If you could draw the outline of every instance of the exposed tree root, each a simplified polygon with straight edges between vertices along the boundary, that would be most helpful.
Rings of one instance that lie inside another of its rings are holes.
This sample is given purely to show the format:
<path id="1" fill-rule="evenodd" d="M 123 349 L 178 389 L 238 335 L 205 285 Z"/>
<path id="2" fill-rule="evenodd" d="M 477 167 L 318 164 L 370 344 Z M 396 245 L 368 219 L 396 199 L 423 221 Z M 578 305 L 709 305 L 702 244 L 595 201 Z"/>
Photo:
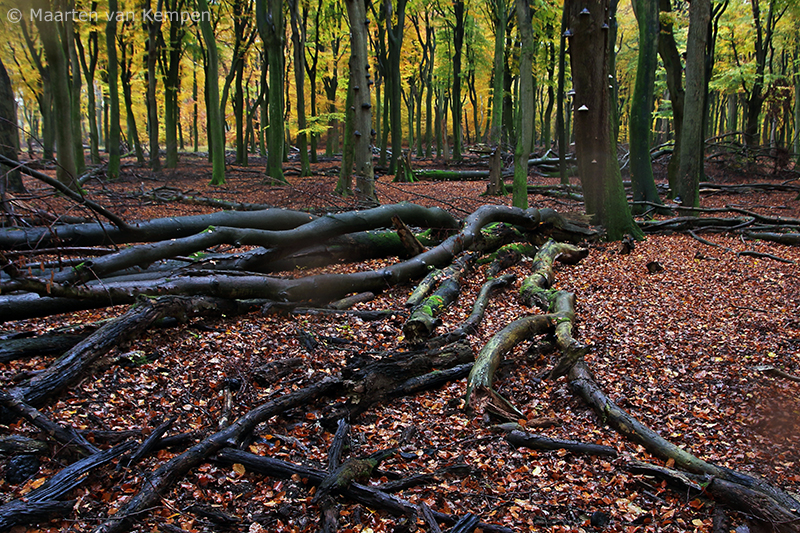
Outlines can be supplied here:
<path id="1" fill-rule="evenodd" d="M 738 494 L 739 509 L 772 523 L 777 527 L 787 525 L 787 531 L 797 531 L 800 523 L 800 502 L 785 492 L 763 480 L 723 467 L 704 461 L 665 439 L 620 408 L 604 394 L 595 381 L 584 362 L 580 362 L 572 368 L 569 377 L 570 388 L 592 407 L 603 422 L 607 423 L 627 438 L 642 445 L 652 454 L 665 460 L 671 459 L 678 466 L 691 473 L 708 476 L 715 482 L 719 481 L 723 491 L 727 494 Z M 704 484 L 708 482 L 710 478 L 705 478 Z"/>

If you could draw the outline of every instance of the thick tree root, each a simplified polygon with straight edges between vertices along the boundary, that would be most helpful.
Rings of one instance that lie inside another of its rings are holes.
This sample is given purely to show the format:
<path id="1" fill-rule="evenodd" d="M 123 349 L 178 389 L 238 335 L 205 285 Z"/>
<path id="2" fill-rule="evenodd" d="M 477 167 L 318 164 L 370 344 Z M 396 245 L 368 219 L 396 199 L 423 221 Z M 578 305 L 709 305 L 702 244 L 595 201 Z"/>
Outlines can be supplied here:
<path id="1" fill-rule="evenodd" d="M 517 280 L 515 275 L 508 274 L 487 281 L 482 287 L 473 306 L 472 312 L 464 322 L 457 328 L 450 332 L 431 339 L 427 342 L 428 346 L 442 346 L 456 341 L 468 335 L 474 334 L 482 321 L 491 295 L 496 289 L 505 287 Z"/>
<path id="2" fill-rule="evenodd" d="M 476 359 L 467 381 L 466 402 L 466 408 L 473 411 L 476 407 L 474 393 L 478 389 L 491 390 L 495 372 L 501 362 L 503 355 L 512 349 L 516 345 L 537 335 L 545 333 L 552 325 L 551 317 L 544 315 L 532 315 L 514 321 L 499 332 L 482 348 Z"/>
<path id="3" fill-rule="evenodd" d="M 665 480 L 671 485 L 676 486 L 681 492 L 688 491 L 696 495 L 704 494 L 709 495 L 717 501 L 727 504 L 730 508 L 756 517 L 775 530 L 788 533 L 797 533 L 800 529 L 800 514 L 796 508 L 787 508 L 779 504 L 776 500 L 760 491 L 738 483 L 712 476 L 687 473 L 657 465 L 636 461 L 632 461 L 624 466 L 628 471 Z"/>
<path id="4" fill-rule="evenodd" d="M 568 244 L 550 240 L 541 247 L 537 253 L 531 266 L 532 274 L 523 281 L 520 290 L 520 297 L 523 303 L 528 306 L 535 306 L 547 311 L 549 307 L 551 296 L 548 291 L 554 280 L 554 264 L 556 260 L 566 264 L 575 264 L 588 255 L 588 250 Z"/>
<path id="5" fill-rule="evenodd" d="M 620 408 L 602 392 L 584 362 L 579 362 L 570 371 L 569 380 L 571 389 L 591 406 L 602 420 L 606 422 L 624 436 L 642 445 L 652 454 L 665 460 L 672 459 L 677 466 L 692 473 L 709 476 L 724 483 L 725 490 L 750 495 L 739 500 L 741 504 L 751 503 L 746 512 L 768 521 L 775 520 L 775 509 L 780 509 L 781 523 L 787 523 L 787 517 L 794 519 L 791 531 L 797 531 L 800 523 L 800 502 L 782 490 L 760 479 L 723 467 L 702 460 L 665 439 Z"/>

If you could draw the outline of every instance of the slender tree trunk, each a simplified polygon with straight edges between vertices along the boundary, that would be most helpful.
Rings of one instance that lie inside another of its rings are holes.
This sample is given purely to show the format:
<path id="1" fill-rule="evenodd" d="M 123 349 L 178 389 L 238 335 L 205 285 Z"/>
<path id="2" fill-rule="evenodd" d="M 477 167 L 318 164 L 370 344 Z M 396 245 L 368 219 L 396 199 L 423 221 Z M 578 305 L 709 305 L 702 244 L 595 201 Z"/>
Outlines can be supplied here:
<path id="1" fill-rule="evenodd" d="M 180 82 L 180 62 L 183 52 L 183 37 L 184 31 L 180 20 L 172 20 L 170 24 L 169 39 L 169 50 L 164 55 L 166 71 L 164 81 L 164 121 L 166 149 L 165 158 L 165 168 L 176 168 L 178 164 L 178 131 L 179 103 L 178 99 Z M 168 0 L 166 6 L 169 11 L 176 12 L 182 9 L 182 1 Z"/>
<path id="2" fill-rule="evenodd" d="M 106 145 L 109 156 L 107 171 L 107 177 L 112 180 L 119 178 L 120 162 L 120 113 L 118 84 L 119 70 L 117 55 L 116 40 L 117 24 L 116 19 L 112 15 L 107 22 L 106 30 L 107 64 L 107 73 L 109 89 L 109 124 L 106 136 Z M 118 9 L 118 0 L 109 0 L 109 13 L 115 13 Z"/>
<path id="3" fill-rule="evenodd" d="M 453 33 L 454 54 L 453 59 L 452 111 L 453 113 L 453 161 L 460 161 L 462 157 L 461 119 L 462 111 L 461 93 L 462 75 L 462 52 L 464 43 L 466 7 L 464 0 L 454 0 L 454 11 L 455 23 Z"/>
<path id="4" fill-rule="evenodd" d="M 560 183 L 563 185 L 569 185 L 569 179 L 567 173 L 566 157 L 569 150 L 569 144 L 568 129 L 565 122 L 565 90 L 566 50 L 566 38 L 565 34 L 567 27 L 567 22 L 566 11 L 563 11 L 561 21 L 559 47 L 558 70 L 557 109 L 556 127 L 559 150 L 559 169 Z"/>
<path id="5" fill-rule="evenodd" d="M 161 169 L 159 138 L 159 119 L 157 93 L 157 86 L 156 69 L 158 50 L 158 36 L 160 29 L 160 23 L 154 18 L 147 21 L 148 38 L 147 39 L 147 57 L 146 61 L 147 69 L 147 91 L 146 95 L 147 101 L 148 131 L 150 153 L 149 158 L 150 167 L 156 171 Z M 145 9 L 150 9 L 151 5 L 150 0 L 146 0 Z"/>
<path id="6" fill-rule="evenodd" d="M 268 145 L 268 152 L 267 175 L 275 182 L 286 183 L 282 166 L 285 147 L 283 114 L 284 108 L 284 44 L 285 38 L 284 27 L 283 4 L 278 0 L 256 0 L 256 11 L 258 30 L 265 48 L 269 72 L 269 126 L 267 131 Z"/>
<path id="7" fill-rule="evenodd" d="M 634 0 L 633 4 L 639 32 L 639 48 L 635 83 L 630 110 L 630 155 L 631 177 L 634 201 L 643 201 L 660 203 L 659 195 L 654 180 L 650 155 L 652 131 L 652 113 L 654 102 L 654 92 L 656 71 L 658 60 L 659 9 L 657 4 L 650 0 Z"/>
<path id="8" fill-rule="evenodd" d="M 370 132 L 372 121 L 370 92 L 371 78 L 369 71 L 369 34 L 364 0 L 345 0 L 351 29 L 351 54 L 349 63 L 350 75 L 352 80 L 353 136 L 353 161 L 355 166 L 356 184 L 356 195 L 360 201 L 368 204 L 377 202 L 374 184 L 374 175 L 371 137 Z"/>
<path id="9" fill-rule="evenodd" d="M 528 164 L 533 126 L 531 114 L 534 106 L 532 66 L 534 51 L 534 41 L 531 16 L 532 14 L 527 0 L 516 0 L 516 11 L 521 38 L 520 65 L 520 105 L 518 122 L 519 126 L 514 161 L 514 179 L 512 191 L 512 206 L 527 210 L 528 204 L 527 184 L 528 170 Z"/>
<path id="10" fill-rule="evenodd" d="M 392 82 L 387 84 L 387 95 L 390 95 L 390 108 L 392 143 L 392 152 L 389 167 L 389 173 L 395 173 L 395 181 L 405 181 L 405 171 L 396 163 L 402 152 L 402 99 L 401 90 L 402 80 L 400 70 L 406 8 L 407 0 L 397 0 L 396 9 L 392 17 L 387 18 L 388 56 L 387 78 Z M 391 4 L 389 0 L 385 0 L 389 9 Z"/>
<path id="11" fill-rule="evenodd" d="M 225 138 L 224 125 L 221 113 L 219 92 L 218 65 L 218 54 L 216 40 L 210 21 L 210 11 L 206 0 L 197 0 L 198 8 L 202 16 L 200 23 L 201 32 L 207 48 L 208 60 L 208 67 L 206 71 L 206 85 L 208 89 L 206 107 L 210 126 L 208 134 L 212 139 L 210 148 L 212 153 L 212 172 L 211 185 L 221 185 L 225 183 Z"/>
<path id="12" fill-rule="evenodd" d="M 88 58 L 81 39 L 79 31 L 75 35 L 75 42 L 77 55 L 86 80 L 87 89 L 86 93 L 87 99 L 87 116 L 89 120 L 89 125 L 90 133 L 89 137 L 91 162 L 96 165 L 100 163 L 98 125 L 97 120 L 98 116 L 95 93 L 95 74 L 98 57 L 98 32 L 92 23 L 90 34 L 87 41 Z M 92 10 L 96 11 L 97 5 L 96 1 L 92 3 Z"/>
<path id="13" fill-rule="evenodd" d="M 772 39 L 775 21 L 774 2 L 770 0 L 766 20 L 761 21 L 760 0 L 751 0 L 751 6 L 756 33 L 754 44 L 755 56 L 754 60 L 756 69 L 753 84 L 748 95 L 746 110 L 745 135 L 745 144 L 752 147 L 758 143 L 759 116 L 766 97 L 764 93 L 765 75 L 767 64 L 767 59 L 772 47 Z"/>
<path id="14" fill-rule="evenodd" d="M 551 122 L 555 100 L 555 93 L 553 84 L 553 80 L 555 73 L 555 66 L 556 60 L 554 43 L 550 43 L 548 46 L 549 55 L 547 71 L 548 78 L 547 91 L 547 103 L 543 115 L 542 141 L 545 152 L 551 148 L 552 130 Z"/>
<path id="15" fill-rule="evenodd" d="M 587 214 L 591 214 L 596 222 L 605 227 L 609 240 L 619 240 L 624 234 L 642 235 L 632 218 L 623 188 L 613 132 L 611 101 L 608 88 L 609 84 L 610 49 L 614 43 L 609 41 L 608 19 L 609 0 L 567 0 L 565 4 L 571 34 L 569 38 L 571 62 L 575 92 L 575 132 L 578 169 L 582 184 Z"/>
<path id="16" fill-rule="evenodd" d="M 354 79 L 351 75 L 348 79 L 348 86 L 345 107 L 344 134 L 342 157 L 342 163 L 339 178 L 335 190 L 336 194 L 346 197 L 353 193 L 352 183 L 355 137 L 354 133 L 355 129 L 355 110 Z"/>
<path id="17" fill-rule="evenodd" d="M 309 78 L 310 92 L 310 110 L 312 117 L 317 118 L 318 114 L 317 107 L 317 87 L 318 65 L 319 54 L 322 43 L 320 43 L 320 18 L 322 7 L 322 0 L 318 0 L 314 18 L 315 32 L 314 36 L 315 42 L 313 49 L 311 61 L 306 61 L 306 72 Z M 317 163 L 318 159 L 318 151 L 319 133 L 312 133 L 310 137 L 310 163 Z M 305 36 L 308 16 L 308 7 L 303 7 L 303 33 Z"/>
<path id="18" fill-rule="evenodd" d="M 52 123 L 54 127 L 58 158 L 57 177 L 60 182 L 73 189 L 77 189 L 77 167 L 73 135 L 69 78 L 69 58 L 65 53 L 65 47 L 55 22 L 49 21 L 41 18 L 36 21 L 45 56 L 47 60 L 52 92 Z M 36 8 L 46 11 L 51 9 L 49 2 L 45 0 L 37 0 L 34 4 Z"/>
<path id="19" fill-rule="evenodd" d="M 795 44 L 794 59 L 794 141 L 793 139 L 794 152 L 797 156 L 796 162 L 796 166 L 800 166 L 800 43 L 796 42 Z"/>
<path id="20" fill-rule="evenodd" d="M 63 29 L 63 38 L 67 44 L 67 53 L 69 69 L 71 77 L 70 97 L 71 101 L 70 109 L 71 115 L 71 119 L 70 123 L 73 129 L 73 148 L 75 152 L 75 160 L 77 175 L 83 174 L 85 167 L 85 156 L 83 148 L 82 133 L 83 117 L 81 111 L 81 98 L 82 86 L 81 69 L 77 54 L 75 42 L 74 22 L 69 18 L 64 24 Z M 74 9 L 74 0 L 68 0 L 67 5 L 67 9 Z"/>
<path id="21" fill-rule="evenodd" d="M 659 54 L 665 67 L 668 91 L 672 109 L 674 137 L 674 149 L 667 168 L 668 180 L 670 188 L 669 195 L 671 199 L 676 196 L 680 155 L 682 145 L 685 92 L 683 84 L 683 68 L 681 59 L 674 36 L 671 11 L 671 0 L 659 0 L 659 10 L 665 14 L 660 17 L 660 36 L 658 42 Z"/>
<path id="22" fill-rule="evenodd" d="M 291 28 L 291 37 L 293 49 L 298 128 L 297 143 L 300 154 L 301 170 L 300 176 L 310 176 L 311 172 L 308 153 L 308 138 L 306 130 L 307 126 L 305 104 L 305 37 L 301 30 L 299 22 L 299 8 L 297 0 L 290 0 L 289 5 Z"/>
<path id="23" fill-rule="evenodd" d="M 499 146 L 502 142 L 503 106 L 503 79 L 506 29 L 507 21 L 506 0 L 494 0 L 495 35 L 494 48 L 494 61 L 492 83 L 492 115 L 491 124 L 490 143 L 495 146 Z"/>
<path id="24" fill-rule="evenodd" d="M 680 198 L 681 205 L 692 207 L 699 207 L 699 183 L 704 160 L 703 141 L 703 107 L 705 86 L 705 51 L 710 15 L 710 0 L 694 0 L 690 7 L 690 22 L 687 46 L 686 73 L 686 97 L 678 178 L 676 185 L 676 199 Z"/>
<path id="25" fill-rule="evenodd" d="M 0 153 L 9 159 L 17 160 L 18 140 L 19 132 L 17 128 L 17 112 L 12 84 L 1 58 L 0 59 Z M 6 166 L 0 166 L 0 194 L 4 200 L 6 191 L 21 193 L 26 192 L 19 170 L 10 168 Z"/>

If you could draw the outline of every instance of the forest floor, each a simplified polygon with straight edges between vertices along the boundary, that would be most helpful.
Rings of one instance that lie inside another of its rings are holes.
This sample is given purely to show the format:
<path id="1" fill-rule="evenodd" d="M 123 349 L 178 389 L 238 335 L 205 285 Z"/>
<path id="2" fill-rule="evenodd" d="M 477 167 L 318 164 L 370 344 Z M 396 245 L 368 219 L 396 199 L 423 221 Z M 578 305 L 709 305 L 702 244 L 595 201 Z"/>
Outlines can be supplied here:
<path id="1" fill-rule="evenodd" d="M 800 384 L 756 371 L 762 364 L 800 375 L 800 248 L 718 234 L 703 236 L 733 252 L 711 247 L 683 234 L 649 236 L 628 255 L 619 255 L 617 243 L 589 243 L 590 255 L 575 266 L 557 265 L 554 287 L 576 293 L 576 338 L 592 347 L 585 360 L 610 398 L 666 438 L 703 459 L 761 477 L 790 492 L 800 494 Z M 458 464 L 468 465 L 471 473 L 442 475 L 436 483 L 404 490 L 399 496 L 457 516 L 472 511 L 485 522 L 505 525 L 516 531 L 712 531 L 715 502 L 671 491 L 657 481 L 626 472 L 623 464 L 632 459 L 663 463 L 610 429 L 567 388 L 565 380 L 540 380 L 552 362 L 521 347 L 507 356 L 499 371 L 495 387 L 530 419 L 547 416 L 559 420 L 553 428 L 533 430 L 546 436 L 609 445 L 620 453 L 617 459 L 513 448 L 480 417 L 463 412 L 464 379 L 437 390 L 394 400 L 372 408 L 353 423 L 354 456 L 394 447 L 405 434 L 401 450 L 382 464 L 380 469 L 405 475 L 428 472 Z M 336 373 L 354 350 L 377 351 L 401 348 L 404 304 L 412 285 L 394 287 L 358 309 L 397 309 L 392 319 L 367 323 L 356 317 L 248 315 L 232 318 L 202 319 L 179 328 L 153 329 L 122 351 L 135 351 L 150 361 L 131 367 L 107 364 L 42 410 L 50 417 L 82 430 L 134 430 L 142 436 L 173 415 L 180 415 L 170 433 L 213 430 L 218 427 L 225 380 L 239 379 L 243 387 L 234 394 L 234 418 L 262 403 Z M 301 479 L 273 480 L 234 465 L 204 464 L 185 478 L 136 524 L 134 531 L 317 531 L 319 515 L 311 492 Z M 156 173 L 126 165 L 121 179 L 113 184 L 90 181 L 86 186 L 90 196 L 128 220 L 211 212 L 209 207 L 148 201 L 142 193 L 164 186 L 201 196 L 297 209 L 344 210 L 353 205 L 332 194 L 339 162 L 315 163 L 313 177 L 301 178 L 288 172 L 289 187 L 263 184 L 263 161 L 252 160 L 249 167 L 231 167 L 224 187 L 209 187 L 210 167 L 204 159 L 185 155 L 179 168 Z M 131 469 L 105 468 L 73 493 L 79 504 L 69 518 L 14 531 L 90 531 L 136 492 L 145 474 L 182 450 L 164 450 Z M 332 435 L 318 424 L 326 406 L 293 410 L 259 427 L 250 451 L 324 469 Z M 510 197 L 484 197 L 485 181 L 392 183 L 391 176 L 380 176 L 376 187 L 381 204 L 405 201 L 443 208 L 462 218 L 484 203 L 510 204 Z M 800 217 L 796 191 L 703 195 L 703 207 L 737 206 L 773 216 Z M 509 289 L 492 299 L 484 321 L 469 341 L 475 353 L 504 325 L 533 311 L 522 307 Z M 394 531 L 398 521 L 391 515 L 341 500 L 339 532 Z M 2 324 L 2 331 L 37 331 L 97 322 L 126 311 L 121 307 Z M 21 497 L 65 466 L 68 460 L 57 447 L 35 476 L 19 486 L 7 483 L 0 462 L 0 501 Z M 486 276 L 483 265 L 468 279 L 458 303 L 447 310 L 440 331 L 452 329 L 465 319 Z M 302 356 L 307 363 L 266 389 L 253 382 L 252 370 L 271 360 Z M 718 183 L 785 182 L 787 176 L 754 175 L 710 165 L 709 178 Z M 0 385 L 7 387 L 22 376 L 46 367 L 51 359 L 35 358 L 0 365 Z M 300 340 L 301 332 L 349 339 L 364 346 L 320 344 L 311 352 Z M 189 509 L 194 504 L 206 505 L 238 519 L 223 528 Z M 581 203 L 530 195 L 530 205 L 579 213 Z M 756 527 L 737 511 L 727 508 L 725 532 Z M 374 269 L 388 260 L 325 267 L 326 272 Z M 793 264 L 735 254 L 750 249 L 793 260 Z M 37 436 L 37 430 L 20 421 L 0 432 Z M 589 521 L 597 511 L 611 519 L 604 528 Z M 521 280 L 529 273 L 530 262 L 510 268 Z M 657 260 L 665 269 L 651 276 L 645 264 Z M 531 184 L 556 184 L 556 179 L 531 176 Z M 61 199 L 44 200 L 58 210 Z"/>

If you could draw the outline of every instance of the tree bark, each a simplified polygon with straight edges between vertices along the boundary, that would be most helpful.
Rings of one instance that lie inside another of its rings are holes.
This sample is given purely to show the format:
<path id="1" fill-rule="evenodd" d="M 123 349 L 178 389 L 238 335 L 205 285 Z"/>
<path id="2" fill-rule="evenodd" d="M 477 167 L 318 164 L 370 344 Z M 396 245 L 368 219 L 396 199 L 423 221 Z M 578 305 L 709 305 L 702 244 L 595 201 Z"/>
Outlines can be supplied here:
<path id="1" fill-rule="evenodd" d="M 708 36 L 708 25 L 710 18 L 710 0 L 697 0 L 690 5 L 690 21 L 686 62 L 686 98 L 681 143 L 680 160 L 675 191 L 675 197 L 681 205 L 689 207 L 699 207 L 699 184 L 703 171 L 704 158 L 703 105 L 705 89 L 705 49 Z"/>
<path id="2" fill-rule="evenodd" d="M 368 30 L 365 3 L 361 0 L 347 0 L 346 4 L 351 27 L 351 54 L 349 64 L 353 95 L 352 99 L 353 117 L 353 155 L 356 179 L 356 197 L 366 205 L 377 204 L 374 179 L 374 170 L 372 162 L 372 120 L 370 90 L 372 82 L 369 71 L 368 52 Z M 393 151 L 393 158 L 397 156 Z"/>
<path id="3" fill-rule="evenodd" d="M 516 7 L 519 29 L 521 37 L 521 47 L 519 63 L 520 74 L 519 91 L 518 131 L 514 157 L 514 179 L 512 189 L 512 205 L 524 209 L 528 208 L 528 193 L 527 189 L 528 165 L 533 134 L 533 116 L 535 108 L 534 87 L 532 68 L 534 52 L 534 41 L 532 23 L 532 12 L 529 6 L 528 0 L 516 0 Z"/>
<path id="4" fill-rule="evenodd" d="M 12 161 L 17 161 L 17 149 L 18 143 L 14 141 L 19 137 L 17 122 L 16 104 L 10 78 L 1 59 L 0 61 L 0 154 Z M 5 191 L 22 193 L 26 191 L 19 171 L 13 163 L 0 165 L 0 171 L 3 175 L 0 179 L 0 191 L 5 199 Z M 2 208 L 5 210 L 5 200 Z"/>
<path id="5" fill-rule="evenodd" d="M 630 110 L 630 157 L 631 179 L 634 201 L 647 201 L 660 204 L 660 200 L 653 176 L 650 151 L 651 147 L 652 113 L 654 102 L 653 96 L 658 58 L 659 14 L 658 4 L 653 0 L 635 0 L 633 3 L 639 31 L 639 47 L 635 83 Z"/>
<path id="6" fill-rule="evenodd" d="M 209 8 L 207 0 L 197 0 L 199 10 L 203 15 L 199 23 L 201 32 L 206 45 L 208 60 L 208 67 L 206 71 L 207 97 L 206 105 L 210 129 L 208 133 L 210 137 L 209 141 L 212 164 L 212 172 L 211 185 L 221 185 L 225 183 L 225 130 L 220 105 L 218 71 L 218 55 L 216 39 L 211 25 Z"/>
<path id="7" fill-rule="evenodd" d="M 609 41 L 609 0 L 594 2 L 586 0 L 567 0 L 564 7 L 568 14 L 570 53 L 575 93 L 574 100 L 574 121 L 578 169 L 584 191 L 586 213 L 592 215 L 597 223 L 605 227 L 609 240 L 619 240 L 624 234 L 641 235 L 633 220 L 625 196 L 617 157 L 612 115 L 609 79 L 612 73 L 609 69 L 611 49 L 615 43 Z"/>
<path id="8" fill-rule="evenodd" d="M 461 279 L 470 273 L 477 258 L 477 254 L 466 254 L 455 261 L 442 272 L 442 282 L 436 291 L 417 306 L 410 317 L 403 326 L 403 331 L 407 342 L 411 344 L 417 344 L 430 336 L 438 325 L 439 321 L 436 317 L 458 298 L 461 290 Z"/>
<path id="9" fill-rule="evenodd" d="M 284 151 L 284 98 L 283 94 L 284 84 L 284 27 L 283 4 L 278 0 L 256 0 L 256 16 L 258 31 L 264 46 L 269 72 L 269 126 L 267 130 L 268 144 L 268 151 L 267 174 L 274 182 L 286 183 L 282 168 Z"/>

